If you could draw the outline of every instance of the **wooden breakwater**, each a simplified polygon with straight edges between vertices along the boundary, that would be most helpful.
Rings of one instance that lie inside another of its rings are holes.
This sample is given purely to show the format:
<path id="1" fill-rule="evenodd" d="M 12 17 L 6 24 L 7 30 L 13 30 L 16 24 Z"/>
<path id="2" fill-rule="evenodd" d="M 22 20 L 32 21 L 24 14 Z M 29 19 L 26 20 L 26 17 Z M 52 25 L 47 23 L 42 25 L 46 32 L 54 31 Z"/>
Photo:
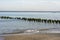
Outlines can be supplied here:
<path id="1" fill-rule="evenodd" d="M 35 18 L 25 18 L 17 17 L 13 17 L 1 16 L 0 18 L 3 19 L 16 19 L 28 21 L 40 22 L 47 23 L 54 23 L 58 24 L 59 23 L 60 25 L 60 20 L 57 20 L 47 19 Z"/>
<path id="2" fill-rule="evenodd" d="M 22 20 L 32 21 L 36 22 L 40 22 L 49 23 L 59 23 L 60 25 L 60 20 L 57 20 L 47 19 L 35 18 L 22 18 Z"/>

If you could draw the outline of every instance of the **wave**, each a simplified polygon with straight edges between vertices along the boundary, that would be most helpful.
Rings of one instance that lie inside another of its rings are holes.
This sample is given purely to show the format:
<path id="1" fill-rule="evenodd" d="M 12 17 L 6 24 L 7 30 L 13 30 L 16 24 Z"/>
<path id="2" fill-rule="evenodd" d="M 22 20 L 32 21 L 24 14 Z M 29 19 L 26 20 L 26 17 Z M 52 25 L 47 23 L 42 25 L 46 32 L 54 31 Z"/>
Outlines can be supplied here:
<path id="1" fill-rule="evenodd" d="M 25 34 L 23 33 L 29 34 L 40 33 L 60 33 L 60 28 L 47 28 L 45 29 L 27 29 L 19 30 L 21 29 L 10 30 L 9 32 L 5 32 L 1 33 L 0 34 L 1 35 L 13 34 Z"/>

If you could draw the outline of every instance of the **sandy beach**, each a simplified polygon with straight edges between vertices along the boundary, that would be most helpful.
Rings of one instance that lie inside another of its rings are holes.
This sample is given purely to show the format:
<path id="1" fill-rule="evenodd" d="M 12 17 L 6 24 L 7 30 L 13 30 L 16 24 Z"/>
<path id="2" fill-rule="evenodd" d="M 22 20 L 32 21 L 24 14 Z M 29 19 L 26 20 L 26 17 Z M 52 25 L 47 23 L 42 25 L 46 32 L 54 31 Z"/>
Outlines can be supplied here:
<path id="1" fill-rule="evenodd" d="M 0 37 L 0 40 L 60 40 L 60 33 L 58 34 L 57 32 L 56 34 L 54 33 L 52 34 L 36 34 L 24 35 L 13 35 Z"/>

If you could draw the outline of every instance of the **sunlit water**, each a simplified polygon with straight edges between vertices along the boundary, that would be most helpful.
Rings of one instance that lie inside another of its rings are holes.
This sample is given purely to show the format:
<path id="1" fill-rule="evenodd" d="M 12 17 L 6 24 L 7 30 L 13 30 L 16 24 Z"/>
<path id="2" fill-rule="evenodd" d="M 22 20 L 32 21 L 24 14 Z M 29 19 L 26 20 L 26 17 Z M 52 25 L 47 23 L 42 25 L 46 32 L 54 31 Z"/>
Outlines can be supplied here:
<path id="1" fill-rule="evenodd" d="M 25 32 L 25 33 L 35 33 L 35 32 L 41 32 L 40 29 L 43 29 L 43 31 L 42 31 L 43 33 L 47 32 L 47 33 L 60 33 L 60 24 L 53 24 L 53 23 L 41 23 L 41 22 L 33 22 L 33 21 L 31 21 L 29 22 L 29 21 L 24 21 L 24 20 L 17 20 L 17 19 L 0 19 L 0 34 L 3 34 L 3 33 L 13 33 L 13 32 L 20 32 L 20 31 L 25 31 L 23 33 Z M 45 14 L 44 13 L 42 14 L 42 13 L 35 14 L 33 13 L 33 14 L 32 13 L 31 14 L 29 13 L 29 14 L 26 13 L 26 14 L 23 11 L 22 13 L 21 12 L 16 12 L 16 13 L 15 12 L 5 12 L 6 14 L 4 15 L 4 12 L 0 12 L 1 13 L 1 16 L 13 16 L 13 17 L 17 17 L 18 16 L 18 17 L 32 17 L 33 18 L 34 17 L 35 18 L 59 19 L 60 20 L 60 14 L 59 13 L 56 13 L 54 14 L 54 13 L 52 14 L 52 13 L 46 13 Z M 21 14 L 18 14 L 16 15 L 16 13 L 21 13 Z M 11 13 L 10 15 L 6 13 Z M 44 30 L 44 29 L 48 29 L 48 30 Z M 2 13 L 3 13 L 3 14 Z M 13 14 L 12 14 L 13 13 Z M 15 13 L 15 14 L 14 13 Z M 23 13 L 23 14 L 22 14 Z"/>

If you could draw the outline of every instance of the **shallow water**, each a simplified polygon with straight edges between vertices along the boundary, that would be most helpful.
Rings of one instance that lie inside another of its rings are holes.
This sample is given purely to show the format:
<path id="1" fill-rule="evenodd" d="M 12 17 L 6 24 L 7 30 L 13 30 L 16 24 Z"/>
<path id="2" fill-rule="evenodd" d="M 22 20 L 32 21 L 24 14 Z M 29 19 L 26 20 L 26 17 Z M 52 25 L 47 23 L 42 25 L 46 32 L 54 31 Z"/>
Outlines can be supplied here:
<path id="1" fill-rule="evenodd" d="M 0 34 L 3 34 L 3 33 L 14 33 L 15 32 L 16 33 L 16 32 L 20 32 L 21 33 L 21 32 L 23 33 L 26 32 L 26 33 L 33 33 L 34 32 L 40 31 L 40 29 L 43 29 L 43 31 L 46 31 L 44 29 L 48 29 L 48 32 L 50 30 L 51 31 L 53 30 L 53 31 L 56 31 L 55 29 L 57 29 L 57 31 L 60 31 L 59 27 L 60 28 L 60 24 L 53 24 L 53 23 L 41 23 L 41 22 L 33 22 L 33 21 L 30 21 L 30 22 L 29 21 L 24 21 L 24 20 L 17 20 L 17 19 L 0 19 Z M 29 29 L 30 31 L 28 31 Z M 32 29 L 33 31 L 31 31 Z M 53 29 L 51 30 L 51 29 Z M 46 30 L 47 31 L 47 30 Z"/>
<path id="2" fill-rule="evenodd" d="M 26 32 L 24 33 L 33 33 L 40 32 L 44 32 L 49 33 L 47 32 L 52 33 L 57 33 L 55 32 L 60 33 L 60 24 L 46 23 L 37 22 L 29 21 L 31 22 L 22 20 L 10 19 L 0 19 L 0 34 L 11 33 L 15 32 L 14 33 L 18 32 L 19 34 L 19 32 L 22 33 Z M 60 13 L 55 13 L 49 12 L 43 13 L 45 12 L 40 13 L 42 12 L 0 12 L 0 16 L 6 16 L 17 17 L 21 17 L 34 18 L 38 18 L 51 19 L 60 20 Z M 40 29 L 43 29 L 43 31 L 40 31 Z M 44 30 L 44 29 L 48 29 L 49 30 Z"/>

